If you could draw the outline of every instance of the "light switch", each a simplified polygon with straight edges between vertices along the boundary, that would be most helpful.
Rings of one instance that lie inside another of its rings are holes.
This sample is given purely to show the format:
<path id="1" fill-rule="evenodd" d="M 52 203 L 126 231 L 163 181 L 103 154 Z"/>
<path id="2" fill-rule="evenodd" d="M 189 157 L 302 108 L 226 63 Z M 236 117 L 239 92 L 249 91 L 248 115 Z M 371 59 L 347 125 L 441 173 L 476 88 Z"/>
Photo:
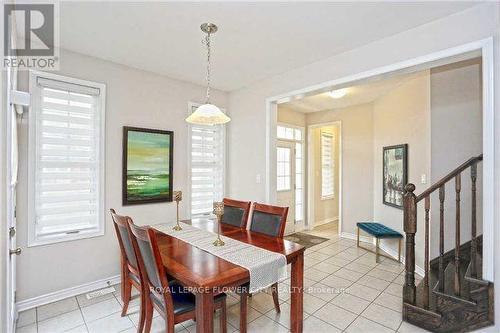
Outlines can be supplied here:
<path id="1" fill-rule="evenodd" d="M 422 174 L 421 177 L 421 184 L 426 184 L 426 174 Z"/>
<path id="2" fill-rule="evenodd" d="M 256 174 L 256 178 L 254 179 L 256 179 L 256 183 L 259 184 L 261 183 L 261 174 Z"/>

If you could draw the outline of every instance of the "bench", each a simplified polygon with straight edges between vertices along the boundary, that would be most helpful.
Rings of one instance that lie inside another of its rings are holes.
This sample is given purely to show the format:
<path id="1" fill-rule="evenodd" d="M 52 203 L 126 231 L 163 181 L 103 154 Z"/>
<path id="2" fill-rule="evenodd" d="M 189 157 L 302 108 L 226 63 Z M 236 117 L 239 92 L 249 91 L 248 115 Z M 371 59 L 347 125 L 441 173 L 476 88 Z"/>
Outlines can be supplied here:
<path id="1" fill-rule="evenodd" d="M 382 224 L 374 222 L 358 222 L 357 225 L 357 246 L 364 249 L 368 251 L 376 254 L 376 261 L 378 264 L 378 259 L 380 255 L 386 257 L 390 259 L 395 260 L 395 259 L 387 255 L 380 253 L 379 248 L 379 240 L 385 238 L 399 238 L 398 251 L 398 263 L 401 259 L 401 241 L 404 236 L 400 233 Z M 375 251 L 365 247 L 360 246 L 360 229 L 372 236 L 376 239 L 376 247 Z"/>

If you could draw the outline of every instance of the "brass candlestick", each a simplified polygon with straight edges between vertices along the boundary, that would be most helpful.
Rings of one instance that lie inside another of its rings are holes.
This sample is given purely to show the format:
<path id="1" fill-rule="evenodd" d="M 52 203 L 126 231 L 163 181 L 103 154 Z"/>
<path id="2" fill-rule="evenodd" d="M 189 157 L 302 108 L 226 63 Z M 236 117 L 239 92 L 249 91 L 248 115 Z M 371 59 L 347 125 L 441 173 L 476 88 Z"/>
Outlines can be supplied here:
<path id="1" fill-rule="evenodd" d="M 182 201 L 182 191 L 174 191 L 173 194 L 175 202 L 176 200 L 177 208 L 176 220 L 177 224 L 173 227 L 173 230 L 178 231 L 182 230 L 182 228 L 179 223 L 179 202 Z"/>
<path id="2" fill-rule="evenodd" d="M 217 219 L 217 238 L 213 243 L 214 246 L 224 246 L 225 244 L 220 237 L 220 227 L 221 219 L 224 213 L 224 203 L 222 202 L 214 202 L 213 205 L 213 213 L 216 215 Z"/>

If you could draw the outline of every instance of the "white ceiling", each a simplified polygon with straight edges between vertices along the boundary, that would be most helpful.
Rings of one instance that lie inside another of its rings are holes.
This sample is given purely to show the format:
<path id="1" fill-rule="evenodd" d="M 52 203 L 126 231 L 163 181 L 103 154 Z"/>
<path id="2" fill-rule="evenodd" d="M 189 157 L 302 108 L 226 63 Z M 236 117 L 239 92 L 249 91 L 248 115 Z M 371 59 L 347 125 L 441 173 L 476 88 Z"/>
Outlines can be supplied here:
<path id="1" fill-rule="evenodd" d="M 61 47 L 70 50 L 195 83 L 205 84 L 205 51 L 201 42 L 202 34 L 199 28 L 200 24 L 207 21 L 215 22 L 220 28 L 214 39 L 213 86 L 228 91 L 240 88 L 262 79 L 311 63 L 463 10 L 476 4 L 471 2 L 382 3 L 297 3 L 260 3 L 224 2 L 199 3 L 60 2 Z"/>
<path id="2" fill-rule="evenodd" d="M 332 98 L 328 92 L 306 97 L 288 102 L 279 104 L 279 110 L 284 108 L 303 113 L 310 113 L 319 111 L 337 109 L 372 102 L 394 89 L 403 83 L 419 75 L 423 75 L 423 71 L 410 74 L 399 75 L 386 79 L 366 83 L 345 88 L 347 93 L 344 97 L 337 99 Z"/>

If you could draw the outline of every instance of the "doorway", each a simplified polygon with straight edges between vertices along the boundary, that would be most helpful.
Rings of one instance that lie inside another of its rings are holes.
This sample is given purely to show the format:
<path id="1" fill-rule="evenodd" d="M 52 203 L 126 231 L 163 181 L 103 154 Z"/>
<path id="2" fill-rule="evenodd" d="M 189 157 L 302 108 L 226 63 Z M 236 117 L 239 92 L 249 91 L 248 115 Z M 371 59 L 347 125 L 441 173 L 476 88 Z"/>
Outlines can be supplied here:
<path id="1" fill-rule="evenodd" d="M 342 154 L 341 141 L 341 122 L 330 122 L 320 124 L 310 125 L 307 130 L 308 134 L 308 157 L 307 161 L 308 169 L 307 185 L 308 191 L 308 218 L 307 229 L 309 230 L 323 226 L 329 226 L 330 229 L 340 230 L 339 226 L 341 219 L 341 196 L 342 198 L 341 185 L 342 181 L 341 174 L 341 158 Z"/>
<path id="2" fill-rule="evenodd" d="M 286 235 L 303 230 L 305 226 L 304 222 L 304 166 L 305 162 L 304 155 L 304 136 L 305 129 L 302 127 L 281 123 L 277 127 L 276 161 L 277 163 L 276 175 L 277 187 L 277 205 L 282 206 L 289 207 L 288 215 L 285 230 Z"/>

